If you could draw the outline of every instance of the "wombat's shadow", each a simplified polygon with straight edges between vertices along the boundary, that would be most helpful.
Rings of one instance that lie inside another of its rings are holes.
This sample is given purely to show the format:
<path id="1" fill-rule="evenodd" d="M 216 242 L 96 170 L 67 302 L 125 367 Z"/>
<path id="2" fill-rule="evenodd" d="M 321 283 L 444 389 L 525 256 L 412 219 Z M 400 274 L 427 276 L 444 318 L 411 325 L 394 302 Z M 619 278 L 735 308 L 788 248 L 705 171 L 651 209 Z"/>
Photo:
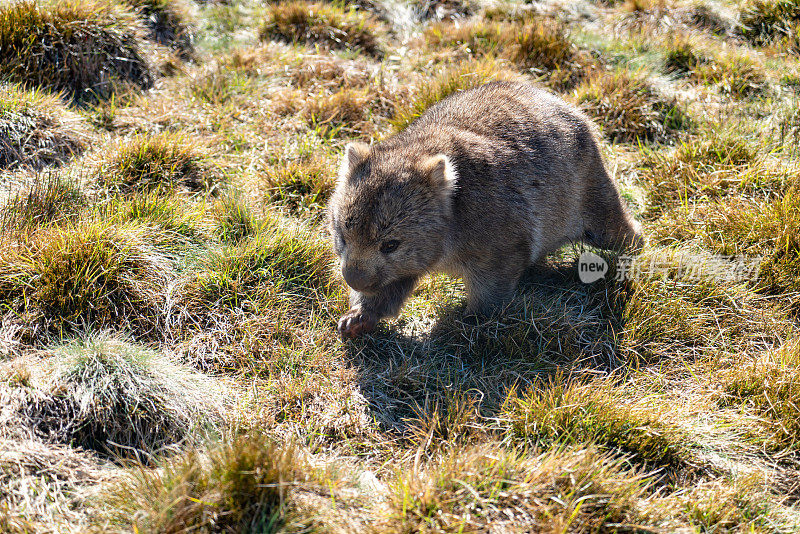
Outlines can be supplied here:
<path id="1" fill-rule="evenodd" d="M 626 290 L 627 282 L 614 280 L 613 270 L 605 278 L 591 284 L 583 284 L 578 278 L 577 257 L 564 259 L 551 259 L 526 271 L 513 301 L 502 312 L 490 318 L 467 317 L 464 312 L 465 303 L 445 305 L 438 309 L 433 327 L 421 334 L 409 333 L 402 323 L 381 326 L 375 333 L 347 344 L 347 355 L 359 374 L 360 389 L 369 402 L 374 415 L 386 428 L 405 433 L 411 420 L 430 417 L 443 410 L 458 396 L 468 395 L 486 417 L 496 416 L 510 388 L 525 389 L 539 385 L 558 375 L 578 372 L 609 373 L 626 366 L 626 362 L 620 354 L 621 333 L 624 329 L 623 311 L 630 292 Z M 616 257 L 606 256 L 612 266 Z"/>

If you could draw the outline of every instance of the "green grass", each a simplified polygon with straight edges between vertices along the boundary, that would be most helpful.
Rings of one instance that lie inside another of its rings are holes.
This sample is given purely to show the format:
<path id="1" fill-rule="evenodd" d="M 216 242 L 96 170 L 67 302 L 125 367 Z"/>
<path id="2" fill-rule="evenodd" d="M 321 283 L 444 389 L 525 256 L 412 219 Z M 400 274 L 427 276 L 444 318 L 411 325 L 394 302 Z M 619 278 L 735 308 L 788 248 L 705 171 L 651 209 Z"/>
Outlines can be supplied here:
<path id="1" fill-rule="evenodd" d="M 617 142 L 655 141 L 666 139 L 687 128 L 691 122 L 685 111 L 676 100 L 660 96 L 647 82 L 643 74 L 619 70 L 610 72 L 600 72 L 588 79 L 576 89 L 575 96 L 578 105 L 597 121 L 607 139 Z"/>
<path id="2" fill-rule="evenodd" d="M 272 533 L 280 531 L 287 522 L 291 498 L 297 484 L 305 479 L 307 468 L 292 448 L 283 447 L 259 435 L 236 437 L 213 448 L 205 455 L 194 451 L 170 461 L 159 471 L 140 470 L 121 482 L 107 498 L 113 508 L 118 525 L 141 532 L 178 532 L 188 528 L 199 531 L 246 532 Z"/>
<path id="3" fill-rule="evenodd" d="M 181 134 L 160 134 L 155 136 L 139 135 L 118 143 L 102 164 L 98 177 L 101 184 L 111 190 L 127 194 L 139 191 L 161 190 L 165 192 L 182 191 L 193 193 L 212 194 L 216 192 L 222 180 L 221 170 L 211 161 L 205 150 Z"/>
<path id="4" fill-rule="evenodd" d="M 690 439 L 679 429 L 659 419 L 656 410 L 644 408 L 626 403 L 624 389 L 603 381 L 579 383 L 560 377 L 552 382 L 535 386 L 530 390 L 519 395 L 512 395 L 506 401 L 501 417 L 508 426 L 506 440 L 512 444 L 526 444 L 533 447 L 548 446 L 555 443 L 573 444 L 592 443 L 604 449 L 628 456 L 637 462 L 654 467 L 681 468 L 691 456 L 688 450 Z"/>

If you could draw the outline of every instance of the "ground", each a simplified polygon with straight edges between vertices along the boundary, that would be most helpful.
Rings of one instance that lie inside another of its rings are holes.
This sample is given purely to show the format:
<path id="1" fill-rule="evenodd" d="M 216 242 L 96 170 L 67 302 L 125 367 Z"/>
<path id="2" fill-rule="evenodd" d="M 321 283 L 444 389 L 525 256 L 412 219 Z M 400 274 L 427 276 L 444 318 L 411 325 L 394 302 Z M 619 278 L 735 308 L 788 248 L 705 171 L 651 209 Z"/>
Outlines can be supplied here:
<path id="1" fill-rule="evenodd" d="M 800 40 L 800 4 L 795 0 L 449 1 L 369 0 L 330 3 L 191 0 L 12 1 L 0 5 L 0 237 L 0 530 L 14 532 L 796 532 L 800 527 L 800 196 Z M 512 303 L 499 315 L 476 322 L 466 316 L 462 281 L 438 275 L 425 278 L 399 316 L 361 339 L 342 341 L 335 322 L 347 310 L 346 293 L 323 222 L 340 155 L 349 140 L 377 141 L 390 136 L 446 95 L 495 79 L 525 80 L 543 86 L 584 110 L 597 124 L 605 161 L 649 243 L 634 261 L 575 243 L 528 271 Z M 588 251 L 610 266 L 605 277 L 588 285 L 579 280 L 579 257 Z"/>

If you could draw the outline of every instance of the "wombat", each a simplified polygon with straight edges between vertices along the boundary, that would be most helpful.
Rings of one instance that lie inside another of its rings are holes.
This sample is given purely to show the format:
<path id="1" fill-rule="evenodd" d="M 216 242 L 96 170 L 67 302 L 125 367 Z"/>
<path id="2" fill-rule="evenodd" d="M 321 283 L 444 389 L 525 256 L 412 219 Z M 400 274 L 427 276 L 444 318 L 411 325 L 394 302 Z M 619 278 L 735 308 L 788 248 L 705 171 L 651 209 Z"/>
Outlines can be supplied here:
<path id="1" fill-rule="evenodd" d="M 582 113 L 553 94 L 524 83 L 496 82 L 454 94 L 433 106 L 401 132 L 372 146 L 361 143 L 348 143 L 340 168 L 337 184 L 328 209 L 328 223 L 345 281 L 350 287 L 350 310 L 339 320 L 338 329 L 343 337 L 355 337 L 374 329 L 380 319 L 397 315 L 420 278 L 427 273 L 440 272 L 463 278 L 468 295 L 467 314 L 489 314 L 508 301 L 525 269 L 566 243 L 580 240 L 604 249 L 640 249 L 644 242 L 638 223 L 633 221 L 603 163 L 592 125 Z"/>

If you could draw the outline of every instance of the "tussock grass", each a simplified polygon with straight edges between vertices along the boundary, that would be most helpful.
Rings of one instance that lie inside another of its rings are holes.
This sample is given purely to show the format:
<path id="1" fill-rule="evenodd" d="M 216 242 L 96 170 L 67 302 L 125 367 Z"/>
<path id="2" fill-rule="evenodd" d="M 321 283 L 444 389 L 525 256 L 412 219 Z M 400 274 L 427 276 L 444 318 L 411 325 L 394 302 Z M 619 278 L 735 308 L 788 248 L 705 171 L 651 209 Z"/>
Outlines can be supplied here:
<path id="1" fill-rule="evenodd" d="M 768 83 L 764 68 L 750 56 L 734 51 L 727 51 L 716 55 L 711 59 L 696 66 L 692 72 L 692 78 L 705 84 L 716 84 L 722 93 L 740 98 L 760 95 L 767 89 Z"/>
<path id="2" fill-rule="evenodd" d="M 312 214 L 321 217 L 323 209 L 334 188 L 335 184 L 333 177 L 334 171 L 330 163 L 319 158 L 300 158 L 291 160 L 282 160 L 267 169 L 260 185 L 264 190 L 265 197 L 277 205 L 288 209 L 291 213 L 305 215 Z"/>
<path id="3" fill-rule="evenodd" d="M 465 62 L 451 68 L 438 76 L 430 84 L 424 84 L 410 102 L 401 104 L 395 112 L 390 122 L 397 131 L 403 130 L 430 107 L 451 94 L 478 86 L 491 81 L 516 79 L 516 75 L 503 66 L 503 64 L 492 60 L 482 60 L 484 61 Z"/>
<path id="4" fill-rule="evenodd" d="M 688 436 L 678 428 L 661 420 L 654 409 L 631 404 L 623 388 L 605 380 L 585 381 L 564 380 L 559 379 L 537 386 L 519 395 L 511 394 L 506 401 L 500 416 L 508 426 L 506 441 L 514 445 L 523 443 L 530 446 L 545 447 L 555 443 L 577 445 L 593 443 L 608 451 L 623 455 L 652 468 L 680 468 L 685 466 L 690 458 Z"/>
<path id="5" fill-rule="evenodd" d="M 756 423 L 766 435 L 765 444 L 772 449 L 797 448 L 800 443 L 800 344 L 796 341 L 790 341 L 778 350 L 765 352 L 760 356 L 721 370 L 715 375 L 721 384 L 718 401 L 724 406 L 740 406 L 744 414 L 755 414 L 759 416 Z"/>
<path id="6" fill-rule="evenodd" d="M 48 165 L 60 164 L 83 151 L 88 137 L 87 130 L 79 117 L 67 111 L 59 99 L 36 90 L 26 91 L 15 85 L 0 85 L 0 169 L 12 169 L 23 167 L 38 169 Z"/>
<path id="7" fill-rule="evenodd" d="M 334 4 L 324 3 L 313 3 L 301 1 L 280 2 L 269 7 L 266 21 L 260 29 L 259 37 L 263 40 L 273 39 L 293 43 L 317 44 L 334 49 L 346 49 L 362 51 L 373 56 L 379 57 L 383 54 L 379 41 L 380 30 L 377 22 L 363 12 L 347 11 Z"/>
<path id="8" fill-rule="evenodd" d="M 557 90 L 570 89 L 593 68 L 595 62 L 590 55 L 576 47 L 567 34 L 566 26 L 557 20 L 545 17 L 526 18 L 523 23 L 493 22 L 480 19 L 464 23 L 440 23 L 429 25 L 424 34 L 427 45 L 438 50 L 460 49 L 470 57 L 478 59 L 488 56 L 502 57 L 518 68 L 529 72 Z"/>
<path id="9" fill-rule="evenodd" d="M 16 230 L 27 230 L 52 224 L 57 224 L 71 219 L 80 214 L 88 205 L 87 195 L 73 179 L 52 173 L 37 173 L 28 187 L 21 188 L 0 207 L 0 225 L 6 234 L 12 234 Z"/>
<path id="10" fill-rule="evenodd" d="M 489 444 L 452 451 L 425 467 L 416 467 L 400 472 L 390 486 L 389 516 L 380 527 L 380 532 L 476 532 L 524 526 L 531 531 L 611 532 L 616 524 L 643 524 L 636 504 L 643 492 L 643 484 L 637 476 L 623 470 L 620 463 L 591 449 L 564 449 L 529 455 Z"/>
<path id="11" fill-rule="evenodd" d="M 764 46 L 773 44 L 796 54 L 800 54 L 800 5 L 796 0 L 752 0 L 744 4 L 740 17 L 741 27 L 739 31 L 745 39 L 758 46 Z"/>
<path id="12" fill-rule="evenodd" d="M 667 139 L 681 130 L 686 129 L 691 121 L 676 100 L 660 96 L 648 83 L 644 75 L 618 70 L 611 72 L 599 72 L 588 79 L 576 89 L 575 98 L 580 107 L 590 114 L 601 127 L 605 136 L 616 142 L 655 141 Z"/>
<path id="13" fill-rule="evenodd" d="M 63 93 L 74 102 L 93 102 L 109 97 L 125 85 L 146 89 L 152 85 L 153 79 L 148 62 L 141 48 L 139 37 L 140 27 L 132 12 L 109 0 L 41 2 L 27 0 L 5 3 L 0 7 L 0 76 L 9 81 L 31 87 L 37 87 Z"/>
<path id="14" fill-rule="evenodd" d="M 132 527 L 140 532 L 178 532 L 188 529 L 204 532 L 277 532 L 288 523 L 293 494 L 297 485 L 305 482 L 310 469 L 293 448 L 280 445 L 258 435 L 235 437 L 215 447 L 206 454 L 193 451 L 171 461 L 159 470 L 139 470 L 122 482 L 108 498 L 109 504 L 116 512 L 118 525 Z"/>
<path id="15" fill-rule="evenodd" d="M 278 217 L 272 216 L 263 221 L 254 235 L 237 245 L 213 251 L 203 260 L 203 269 L 199 272 L 195 281 L 194 294 L 195 303 L 212 310 L 220 308 L 239 308 L 264 311 L 271 306 L 280 307 L 280 303 L 307 306 L 333 297 L 337 286 L 332 269 L 333 259 L 327 243 L 319 236 L 315 236 L 301 227 L 289 225 Z"/>
<path id="16" fill-rule="evenodd" d="M 234 245 L 257 234 L 260 224 L 254 214 L 241 197 L 233 193 L 229 193 L 216 201 L 212 209 L 212 214 L 215 224 L 215 231 L 223 243 Z"/>
<path id="17" fill-rule="evenodd" d="M 18 314 L 17 319 L 25 328 L 25 335 L 37 340 L 48 332 L 61 333 L 86 325 L 124 325 L 142 334 L 155 333 L 163 312 L 167 278 L 172 269 L 170 263 L 147 244 L 143 228 L 130 225 L 117 225 L 89 220 L 82 220 L 74 224 L 46 227 L 22 236 L 20 242 L 5 245 L 0 252 L 0 292 L 4 306 Z"/>
<path id="18" fill-rule="evenodd" d="M 41 391 L 42 396 L 18 409 L 19 416 L 42 438 L 52 442 L 69 444 L 116 457 L 150 460 L 148 455 L 186 442 L 196 443 L 221 420 L 222 403 L 217 387 L 203 376 L 183 368 L 157 353 L 123 339 L 114 338 L 107 334 L 96 334 L 51 349 L 53 368 L 50 378 Z"/>
<path id="19" fill-rule="evenodd" d="M 105 475 L 101 464 L 89 453 L 66 446 L 47 444 L 29 437 L 18 439 L 8 439 L 0 437 L 0 497 L 4 503 L 0 507 L 0 528 L 4 532 L 16 534 L 27 534 L 34 532 L 85 530 L 90 528 L 90 510 L 84 492 L 101 481 Z"/>
<path id="20" fill-rule="evenodd" d="M 191 5 L 187 0 L 123 0 L 123 2 L 135 9 L 142 19 L 148 30 L 148 38 L 177 51 L 182 58 L 189 59 L 194 55 L 194 48 L 193 44 L 195 31 Z"/>
<path id="21" fill-rule="evenodd" d="M 221 170 L 212 163 L 205 150 L 181 134 L 165 133 L 153 136 L 139 135 L 117 143 L 111 150 L 110 156 L 102 163 L 98 178 L 101 185 L 125 194 L 141 191 L 161 190 L 167 192 L 182 191 L 209 194 L 215 193 L 222 179 Z"/>

